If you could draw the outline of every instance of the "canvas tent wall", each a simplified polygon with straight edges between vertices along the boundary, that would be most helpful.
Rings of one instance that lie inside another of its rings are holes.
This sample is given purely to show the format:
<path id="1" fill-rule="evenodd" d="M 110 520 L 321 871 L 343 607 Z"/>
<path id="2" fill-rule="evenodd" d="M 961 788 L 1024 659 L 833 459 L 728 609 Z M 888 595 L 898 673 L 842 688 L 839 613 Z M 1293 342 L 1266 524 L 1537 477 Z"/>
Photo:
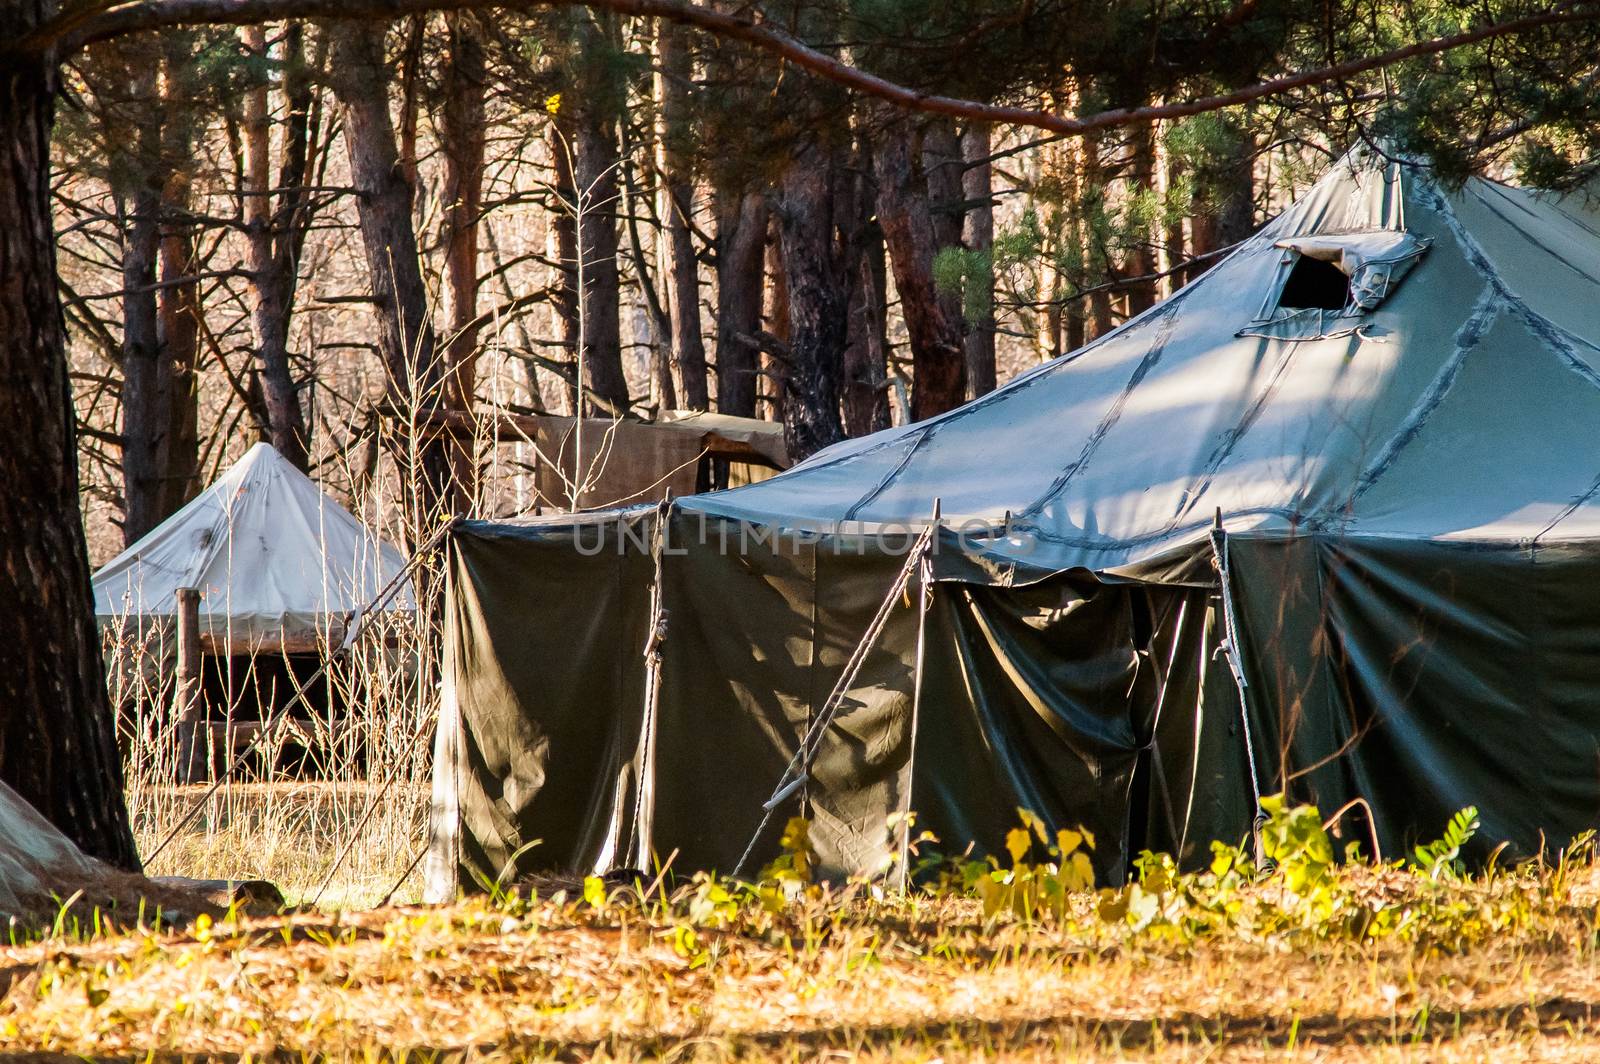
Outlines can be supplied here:
<path id="1" fill-rule="evenodd" d="M 101 568 L 93 577 L 96 613 L 103 631 L 137 658 L 140 647 L 150 647 L 157 662 L 170 658 L 173 641 L 169 633 L 180 587 L 200 589 L 200 634 L 207 650 L 220 655 L 318 651 L 342 645 L 365 606 L 407 567 L 404 559 L 265 442 L 259 443 L 186 506 Z M 409 583 L 387 605 L 391 610 L 416 610 Z"/>
<path id="2" fill-rule="evenodd" d="M 1199 860 L 1209 839 L 1245 837 L 1259 792 L 1285 789 L 1330 811 L 1361 797 L 1374 821 L 1345 823 L 1390 853 L 1469 803 L 1483 811 L 1478 854 L 1504 841 L 1522 855 L 1592 825 L 1600 804 L 1600 370 L 1600 213 L 1590 203 L 1475 180 L 1447 190 L 1420 167 L 1353 152 L 1291 208 L 1191 286 L 1102 339 L 947 415 L 841 444 L 763 484 L 684 500 L 667 516 L 679 554 L 663 558 L 661 596 L 669 615 L 656 713 L 646 720 L 641 649 L 648 620 L 653 509 L 460 529 L 451 545 L 449 693 L 439 738 L 430 890 L 441 894 L 503 866 L 534 837 L 518 866 L 588 868 L 678 848 L 680 868 L 727 866 L 900 561 L 879 534 L 923 522 L 937 497 L 946 516 L 924 664 L 925 698 L 911 722 L 910 609 L 897 612 L 856 685 L 811 784 L 786 807 L 813 815 L 824 862 L 837 871 L 875 871 L 892 857 L 891 817 L 909 807 L 951 847 L 998 848 L 1020 804 L 1057 826 L 1089 825 L 1100 836 L 1102 875 L 1116 876 L 1132 848 L 1148 844 Z M 1224 602 L 1234 606 L 1242 689 L 1220 659 Z M 1221 512 L 1231 577 L 1219 582 L 1210 527 Z"/>

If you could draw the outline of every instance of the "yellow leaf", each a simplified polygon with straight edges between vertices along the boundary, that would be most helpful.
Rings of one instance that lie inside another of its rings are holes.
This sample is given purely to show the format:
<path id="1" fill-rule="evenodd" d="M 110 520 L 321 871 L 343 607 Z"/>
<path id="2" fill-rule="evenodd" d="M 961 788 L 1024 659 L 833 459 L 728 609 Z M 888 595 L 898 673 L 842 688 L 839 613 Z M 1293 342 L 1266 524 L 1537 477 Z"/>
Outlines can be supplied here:
<path id="1" fill-rule="evenodd" d="M 1047 829 L 1045 823 L 1038 815 L 1027 809 L 1018 806 L 1017 810 L 1020 821 L 1024 827 L 1032 830 L 1041 843 L 1048 843 Z"/>
<path id="2" fill-rule="evenodd" d="M 1059 853 L 1063 860 L 1076 851 L 1083 840 L 1083 834 L 1067 829 L 1062 829 L 1057 832 L 1057 845 Z"/>
<path id="3" fill-rule="evenodd" d="M 1020 863 L 1029 850 L 1031 845 L 1030 833 L 1025 828 L 1015 828 L 1008 832 L 1006 839 L 1006 847 L 1011 856 L 1014 865 Z"/>
<path id="4" fill-rule="evenodd" d="M 1080 851 L 1073 854 L 1068 867 L 1069 871 L 1069 886 L 1074 890 L 1091 890 L 1094 886 L 1094 873 L 1092 864 L 1086 853 Z"/>
<path id="5" fill-rule="evenodd" d="M 1108 888 L 1101 892 L 1098 907 L 1098 914 L 1102 921 L 1113 923 L 1122 922 L 1128 913 L 1129 903 L 1129 892 L 1138 888 L 1135 884 L 1123 891 L 1115 891 Z"/>
<path id="6" fill-rule="evenodd" d="M 986 919 L 994 917 L 1006 903 L 1007 889 L 987 876 L 979 879 L 974 885 L 981 901 L 983 912 Z"/>

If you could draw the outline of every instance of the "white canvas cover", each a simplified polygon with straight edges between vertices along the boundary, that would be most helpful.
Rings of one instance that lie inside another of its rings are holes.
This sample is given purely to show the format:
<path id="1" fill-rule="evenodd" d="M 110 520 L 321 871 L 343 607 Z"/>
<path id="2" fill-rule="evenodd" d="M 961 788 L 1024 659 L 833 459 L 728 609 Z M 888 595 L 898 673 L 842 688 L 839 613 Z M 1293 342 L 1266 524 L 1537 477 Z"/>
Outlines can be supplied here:
<path id="1" fill-rule="evenodd" d="M 1423 168 L 1356 152 L 1346 157 L 1297 203 L 1194 283 L 1096 342 L 1024 374 L 994 393 L 936 418 L 837 444 L 778 477 L 745 488 L 681 500 L 682 509 L 781 526 L 851 527 L 924 523 L 938 497 L 948 525 L 1011 523 L 1011 537 L 976 538 L 1001 583 L 1017 569 L 1118 571 L 1183 552 L 1204 538 L 1218 508 L 1232 533 L 1288 534 L 1309 528 L 1388 538 L 1537 543 L 1600 537 L 1600 211 L 1580 194 L 1562 197 L 1475 179 L 1455 191 L 1439 186 Z M 1356 293 L 1374 306 L 1318 312 L 1341 328 L 1280 335 L 1252 327 L 1282 281 L 1285 254 L 1313 253 L 1343 262 L 1355 274 L 1375 265 L 1384 273 Z"/>
<path id="2" fill-rule="evenodd" d="M 0 781 L 0 916 L 18 916 L 35 912 L 54 895 L 64 896 L 63 885 L 69 883 L 75 886 L 113 878 L 116 874 L 100 862 L 86 855 L 9 786 Z"/>
<path id="3" fill-rule="evenodd" d="M 102 623 L 145 617 L 170 618 L 176 611 L 176 589 L 193 586 L 201 591 L 200 628 L 217 646 L 262 647 L 317 636 L 333 640 L 343 639 L 349 621 L 406 567 L 400 552 L 380 539 L 264 441 L 257 444 L 200 495 L 98 571 L 93 578 L 96 612 Z M 407 583 L 388 604 L 388 609 L 415 610 L 413 592 Z"/>

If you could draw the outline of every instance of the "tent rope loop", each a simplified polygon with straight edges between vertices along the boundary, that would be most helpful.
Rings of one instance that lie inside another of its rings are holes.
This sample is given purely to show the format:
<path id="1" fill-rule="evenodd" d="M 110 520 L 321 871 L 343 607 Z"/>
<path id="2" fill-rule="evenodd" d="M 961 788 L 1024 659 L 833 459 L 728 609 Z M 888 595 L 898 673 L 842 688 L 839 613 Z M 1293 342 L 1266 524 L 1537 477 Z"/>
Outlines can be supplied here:
<path id="1" fill-rule="evenodd" d="M 1213 564 L 1218 573 L 1225 636 L 1215 652 L 1226 660 L 1238 693 L 1242 729 L 1254 810 L 1252 825 L 1252 843 L 1257 866 L 1264 867 L 1264 860 L 1261 833 L 1266 818 L 1261 802 L 1261 791 L 1256 761 L 1247 694 L 1248 684 L 1243 665 L 1242 651 L 1232 590 L 1232 576 L 1227 533 L 1223 527 L 1221 510 L 1218 509 L 1210 536 L 1214 556 Z"/>
<path id="2" fill-rule="evenodd" d="M 651 544 L 653 575 L 650 593 L 650 613 L 643 655 L 646 667 L 644 708 L 637 756 L 633 823 L 635 834 L 634 867 L 643 868 L 648 866 L 653 850 L 653 792 L 656 724 L 661 680 L 662 646 L 667 636 L 669 612 L 664 605 L 664 558 L 674 502 L 669 488 L 656 508 Z"/>

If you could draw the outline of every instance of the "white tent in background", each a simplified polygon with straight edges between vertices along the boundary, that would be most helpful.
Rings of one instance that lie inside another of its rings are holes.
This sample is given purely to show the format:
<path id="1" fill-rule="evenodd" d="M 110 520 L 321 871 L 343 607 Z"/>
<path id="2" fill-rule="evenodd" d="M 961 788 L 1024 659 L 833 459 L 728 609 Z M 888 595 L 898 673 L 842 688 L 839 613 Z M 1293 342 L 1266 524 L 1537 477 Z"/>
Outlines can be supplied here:
<path id="1" fill-rule="evenodd" d="M 199 623 L 202 640 L 214 653 L 313 650 L 323 641 L 338 646 L 361 611 L 405 569 L 405 557 L 374 534 L 267 443 L 259 443 L 195 499 L 99 570 L 92 579 L 99 622 L 143 627 L 144 620 L 169 619 L 177 613 L 176 594 L 181 587 L 200 590 Z M 413 611 L 416 603 L 408 582 L 385 604 L 387 609 Z"/>

